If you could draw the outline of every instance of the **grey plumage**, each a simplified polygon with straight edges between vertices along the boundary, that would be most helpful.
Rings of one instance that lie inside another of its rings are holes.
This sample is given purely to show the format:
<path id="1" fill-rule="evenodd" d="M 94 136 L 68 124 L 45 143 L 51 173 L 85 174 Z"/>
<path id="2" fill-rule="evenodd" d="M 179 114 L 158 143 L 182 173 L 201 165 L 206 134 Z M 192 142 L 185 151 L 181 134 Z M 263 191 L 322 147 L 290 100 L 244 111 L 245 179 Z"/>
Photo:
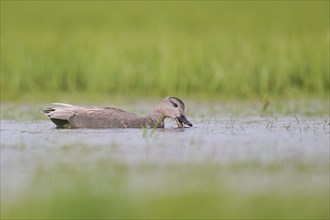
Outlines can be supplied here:
<path id="1" fill-rule="evenodd" d="M 184 116 L 185 105 L 180 99 L 173 97 L 167 97 L 155 106 L 155 107 L 151 114 L 145 117 L 116 108 L 108 107 L 83 107 L 60 103 L 54 103 L 55 107 L 51 108 L 46 108 L 41 112 L 46 115 L 55 123 L 58 128 L 131 128 L 154 127 L 164 127 L 164 120 L 167 116 L 175 119 L 179 127 L 184 127 L 183 123 L 192 126 L 192 125 Z"/>

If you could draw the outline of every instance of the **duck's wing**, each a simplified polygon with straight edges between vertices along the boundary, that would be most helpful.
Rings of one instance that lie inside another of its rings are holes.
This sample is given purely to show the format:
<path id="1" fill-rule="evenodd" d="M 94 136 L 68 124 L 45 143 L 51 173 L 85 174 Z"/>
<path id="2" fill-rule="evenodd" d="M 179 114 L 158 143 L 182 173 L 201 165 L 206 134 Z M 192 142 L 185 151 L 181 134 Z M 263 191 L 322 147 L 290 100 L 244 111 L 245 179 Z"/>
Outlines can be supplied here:
<path id="1" fill-rule="evenodd" d="M 47 108 L 41 112 L 46 115 L 60 128 L 115 128 L 138 127 L 142 127 L 144 123 L 144 118 L 132 113 L 127 112 L 123 110 L 117 108 L 105 107 L 94 107 L 88 108 L 76 106 L 70 104 L 60 103 L 53 103 L 57 106 L 51 108 Z"/>
<path id="2" fill-rule="evenodd" d="M 68 119 L 69 123 L 74 127 L 79 128 L 118 128 L 137 127 L 137 123 L 143 119 L 139 116 L 133 113 L 131 113 L 115 108 L 100 108 L 96 107 L 94 108 L 83 108 L 75 109 L 73 116 Z"/>

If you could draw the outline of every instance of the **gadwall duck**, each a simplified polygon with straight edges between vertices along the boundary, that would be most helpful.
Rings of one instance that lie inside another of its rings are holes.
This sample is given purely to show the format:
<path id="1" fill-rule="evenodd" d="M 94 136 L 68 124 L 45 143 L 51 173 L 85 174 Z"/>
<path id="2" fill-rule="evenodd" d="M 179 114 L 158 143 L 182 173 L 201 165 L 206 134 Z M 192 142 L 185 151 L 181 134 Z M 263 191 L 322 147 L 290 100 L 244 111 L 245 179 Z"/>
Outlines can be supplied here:
<path id="1" fill-rule="evenodd" d="M 157 104 L 151 114 L 145 117 L 119 109 L 110 107 L 81 107 L 68 104 L 58 103 L 54 103 L 56 107 L 44 109 L 42 113 L 46 115 L 56 124 L 57 128 L 142 128 L 144 127 L 161 128 L 165 127 L 164 120 L 167 117 L 174 118 L 179 127 L 183 129 L 184 125 L 193 126 L 186 118 L 184 114 L 185 106 L 182 100 L 174 97 L 166 97 Z"/>

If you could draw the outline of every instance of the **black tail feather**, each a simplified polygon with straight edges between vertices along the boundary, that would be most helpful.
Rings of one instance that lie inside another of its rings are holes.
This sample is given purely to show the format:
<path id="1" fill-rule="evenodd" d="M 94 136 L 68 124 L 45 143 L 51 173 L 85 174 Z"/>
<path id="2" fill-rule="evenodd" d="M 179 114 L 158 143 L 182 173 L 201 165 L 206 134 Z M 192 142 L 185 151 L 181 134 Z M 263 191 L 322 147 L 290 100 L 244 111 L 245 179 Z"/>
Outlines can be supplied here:
<path id="1" fill-rule="evenodd" d="M 57 119 L 55 118 L 50 118 L 52 122 L 56 124 L 57 128 L 72 128 L 72 127 L 68 120 Z"/>

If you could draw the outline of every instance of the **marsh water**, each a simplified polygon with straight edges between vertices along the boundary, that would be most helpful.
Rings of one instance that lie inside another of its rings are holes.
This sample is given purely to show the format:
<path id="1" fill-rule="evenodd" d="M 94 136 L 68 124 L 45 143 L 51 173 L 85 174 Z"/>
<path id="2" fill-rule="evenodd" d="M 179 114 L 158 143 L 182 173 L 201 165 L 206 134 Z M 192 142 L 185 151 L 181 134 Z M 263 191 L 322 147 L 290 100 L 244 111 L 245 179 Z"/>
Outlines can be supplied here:
<path id="1" fill-rule="evenodd" d="M 31 109 L 20 106 L 23 110 L 20 114 L 9 111 L 10 108 L 2 106 L 2 110 L 7 112 L 1 122 L 1 217 L 91 217 L 95 218 L 120 217 L 252 217 L 327 217 L 329 209 L 329 201 L 327 196 L 329 192 L 329 118 L 325 115 L 267 115 L 255 114 L 217 115 L 206 111 L 186 116 L 195 125 L 191 128 L 177 128 L 176 123 L 170 119 L 166 119 L 166 128 L 157 129 L 56 129 L 54 124 L 46 118 L 37 116 L 33 118 L 25 117 L 23 112 L 31 112 Z M 17 118 L 11 117 L 13 113 L 21 116 Z M 241 206 L 241 212 L 234 211 Z M 67 209 L 68 205 L 76 208 Z M 260 212 L 257 207 L 263 207 Z"/>

